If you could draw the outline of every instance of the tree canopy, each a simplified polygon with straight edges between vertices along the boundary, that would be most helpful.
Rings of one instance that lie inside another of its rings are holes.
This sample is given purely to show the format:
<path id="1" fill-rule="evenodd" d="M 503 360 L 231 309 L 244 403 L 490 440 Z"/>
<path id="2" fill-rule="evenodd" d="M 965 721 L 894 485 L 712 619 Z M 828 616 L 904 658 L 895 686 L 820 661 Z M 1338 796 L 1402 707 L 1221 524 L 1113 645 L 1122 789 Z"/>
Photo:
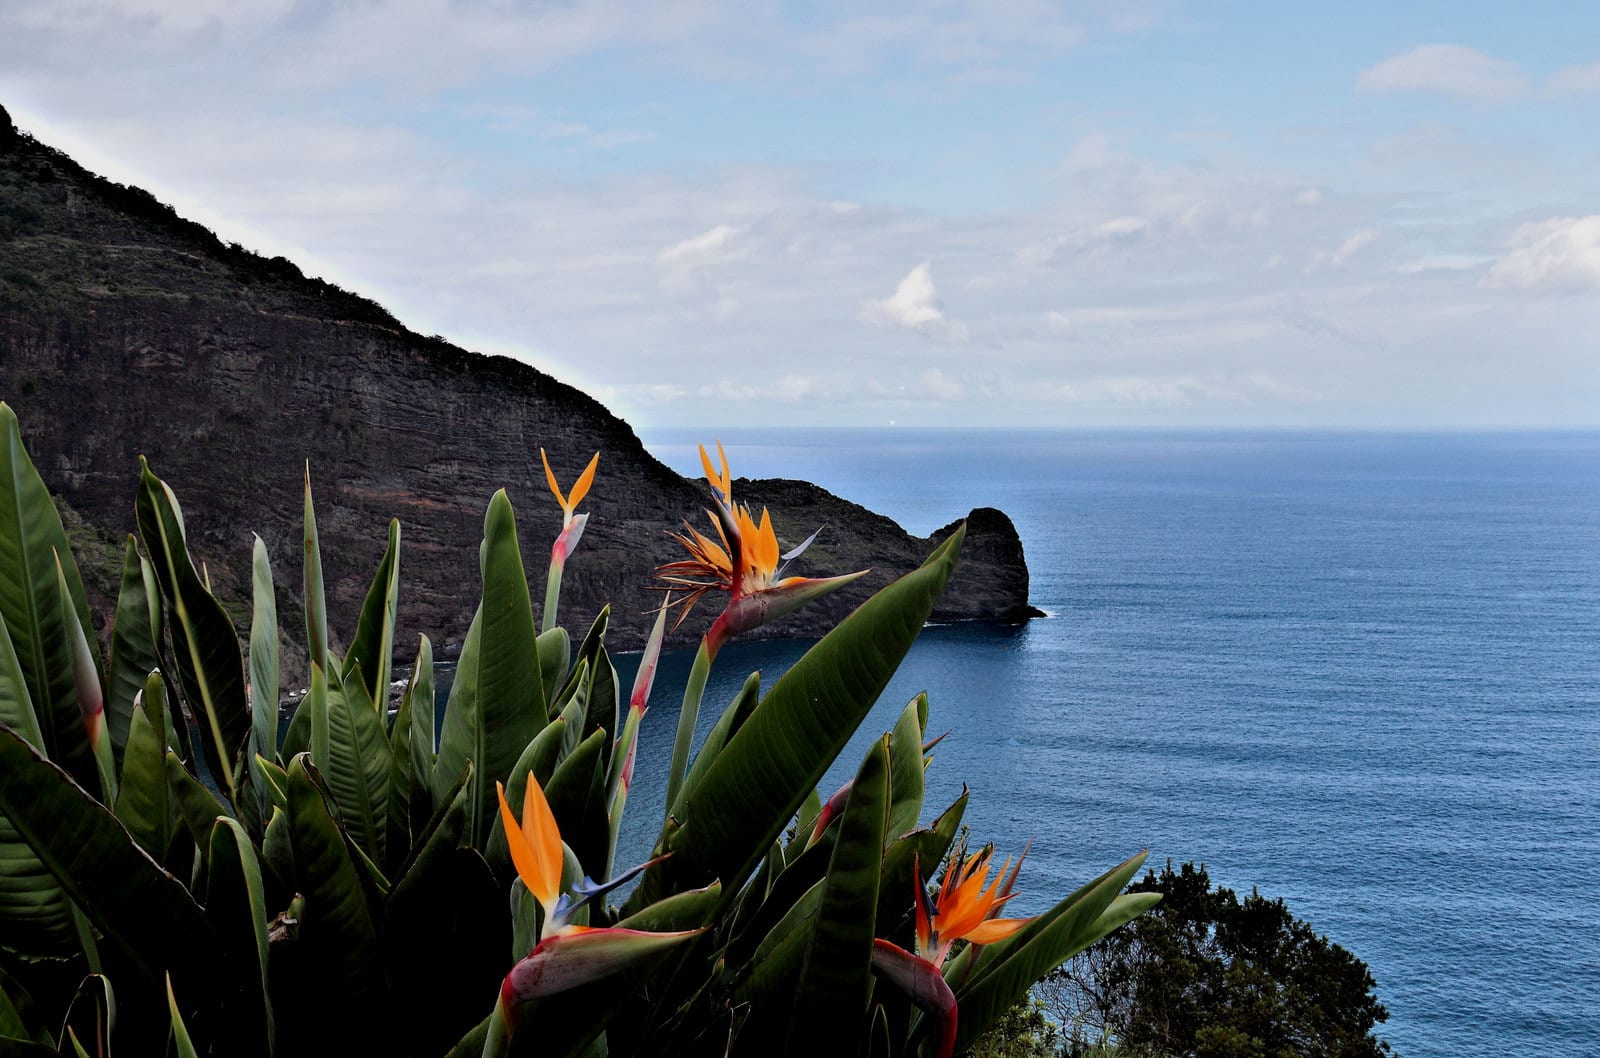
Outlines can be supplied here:
<path id="1" fill-rule="evenodd" d="M 1376 982 L 1365 963 L 1290 913 L 1282 899 L 1268 899 L 1253 891 L 1242 899 L 1226 887 L 1213 887 L 1205 867 L 1187 863 L 1174 870 L 1170 860 L 1160 873 L 1150 872 L 1130 890 L 1162 893 L 1164 899 L 1153 910 L 1053 973 L 1040 988 L 1045 1007 L 1066 1028 L 1065 1055 L 1114 1054 L 1124 1058 L 1374 1058 L 1392 1053 L 1373 1030 L 1389 1016 L 1375 994 Z"/>

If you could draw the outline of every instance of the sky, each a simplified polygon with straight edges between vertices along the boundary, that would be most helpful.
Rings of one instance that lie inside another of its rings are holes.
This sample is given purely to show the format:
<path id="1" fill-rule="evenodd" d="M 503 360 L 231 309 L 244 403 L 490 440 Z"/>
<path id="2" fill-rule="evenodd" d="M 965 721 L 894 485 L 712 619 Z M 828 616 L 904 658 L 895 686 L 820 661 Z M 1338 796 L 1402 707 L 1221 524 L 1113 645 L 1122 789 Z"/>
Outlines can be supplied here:
<path id="1" fill-rule="evenodd" d="M 416 331 L 527 361 L 592 393 L 637 426 L 1150 426 L 1424 428 L 1600 426 L 1600 5 L 1573 3 L 1225 3 L 962 0 L 790 4 L 771 0 L 5 0 L 0 5 L 0 100 L 18 126 L 111 178 L 140 185 L 222 235 L 376 299 Z"/>

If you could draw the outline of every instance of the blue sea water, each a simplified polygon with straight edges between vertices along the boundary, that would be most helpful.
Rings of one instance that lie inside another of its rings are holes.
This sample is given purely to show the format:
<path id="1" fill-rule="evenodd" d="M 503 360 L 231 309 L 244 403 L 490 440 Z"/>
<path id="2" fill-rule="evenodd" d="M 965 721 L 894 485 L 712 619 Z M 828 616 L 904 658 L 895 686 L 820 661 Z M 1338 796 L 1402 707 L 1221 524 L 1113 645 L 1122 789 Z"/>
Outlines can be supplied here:
<path id="1" fill-rule="evenodd" d="M 1000 506 L 1014 518 L 1029 557 L 1033 603 L 1052 615 L 1021 628 L 928 628 L 825 785 L 831 791 L 916 692 L 929 691 L 933 730 L 952 729 L 930 769 L 930 807 L 973 789 L 967 821 L 1005 854 L 1034 839 L 1018 905 L 1030 913 L 1141 848 L 1160 861 L 1205 861 L 1216 883 L 1277 898 L 1370 965 L 1392 1017 L 1380 1032 L 1407 1058 L 1600 1053 L 1600 434 L 976 433 L 889 431 L 732 431 L 723 433 L 736 475 L 808 478 L 924 534 L 981 504 Z M 660 820 L 665 763 L 689 656 L 667 657 L 647 720 L 623 844 L 641 856 Z M 707 693 L 701 733 L 752 669 L 774 680 L 806 643 L 737 644 L 722 652 Z M 645 439 L 674 468 L 697 475 L 696 435 L 659 430 Z"/>

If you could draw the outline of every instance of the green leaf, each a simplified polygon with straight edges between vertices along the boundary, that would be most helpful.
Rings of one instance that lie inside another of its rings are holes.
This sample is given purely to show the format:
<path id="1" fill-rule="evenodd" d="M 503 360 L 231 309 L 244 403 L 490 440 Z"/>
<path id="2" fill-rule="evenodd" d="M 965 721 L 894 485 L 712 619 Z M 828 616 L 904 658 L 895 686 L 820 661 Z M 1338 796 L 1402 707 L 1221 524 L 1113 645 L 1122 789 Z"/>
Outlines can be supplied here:
<path id="1" fill-rule="evenodd" d="M 315 515 L 308 460 L 305 471 L 303 510 L 303 602 L 310 662 L 326 670 L 328 666 L 328 627 L 319 538 Z"/>
<path id="2" fill-rule="evenodd" d="M 209 768 L 230 799 L 236 801 L 242 776 L 242 753 L 252 726 L 237 636 L 229 616 L 197 575 L 186 546 L 182 516 L 174 495 L 141 458 L 141 477 L 136 503 L 138 525 L 171 616 L 172 659 L 185 700 L 201 729 L 202 750 Z"/>
<path id="3" fill-rule="evenodd" d="M 404 901 L 410 889 L 425 879 L 432 868 L 432 861 L 444 857 L 459 846 L 467 815 L 466 795 L 471 766 L 470 761 L 466 769 L 458 778 L 452 794 L 428 822 L 422 831 L 410 856 L 396 875 L 398 880 L 388 896 L 390 907 Z"/>
<path id="4" fill-rule="evenodd" d="M 805 654 L 780 679 L 712 763 L 699 787 L 687 798 L 683 824 L 671 840 L 672 857 L 648 871 L 633 898 L 643 904 L 675 891 L 717 879 L 742 881 L 787 824 L 871 708 L 923 626 L 952 571 L 965 529 L 960 527 L 919 568 L 878 592 Z"/>
<path id="5" fill-rule="evenodd" d="M 166 980 L 166 986 L 170 1023 L 170 1041 L 177 1058 L 197 1058 L 197 1052 L 180 1011 L 170 977 Z"/>
<path id="6" fill-rule="evenodd" d="M 380 712 L 385 712 L 388 698 L 399 590 L 400 523 L 392 519 L 389 526 L 387 548 L 380 562 L 360 613 L 356 633 L 346 652 L 343 680 L 347 683 L 358 676 L 367 689 L 368 696 Z"/>
<path id="7" fill-rule="evenodd" d="M 956 993 L 961 1015 L 958 1025 L 957 1052 L 964 1050 L 996 1018 L 1016 1004 L 1038 980 L 1123 921 L 1139 913 L 1147 904 L 1124 902 L 1107 927 L 1101 920 L 1119 893 L 1135 875 L 1147 855 L 1143 851 L 1079 889 L 1007 939 L 980 949 L 977 956 L 968 956 L 970 972 L 953 962 L 944 969 L 946 978 L 957 983 Z"/>
<path id="8" fill-rule="evenodd" d="M 219 987 L 221 1023 L 228 1026 L 229 1053 L 270 1056 L 273 1050 L 273 1014 L 267 990 L 269 956 L 265 892 L 259 862 L 248 835 L 235 820 L 220 817 L 215 823 L 209 843 L 209 869 L 206 910 L 220 940 L 226 962 Z"/>
<path id="9" fill-rule="evenodd" d="M 329 988 L 339 1010 L 357 1009 L 380 1000 L 388 986 L 374 919 L 353 854 L 333 814 L 331 802 L 306 754 L 293 758 L 288 769 L 289 830 L 296 890 L 304 896 L 304 911 L 299 926 L 298 941 L 308 966 L 315 967 L 314 980 L 305 984 Z"/>
<path id="10" fill-rule="evenodd" d="M 158 673 L 152 673 L 147 687 L 134 711 L 123 759 L 123 768 L 115 810 L 117 817 L 146 852 L 159 862 L 164 859 L 176 831 L 177 814 L 166 772 L 165 759 L 168 751 L 161 727 L 165 701 L 164 688 Z"/>
<path id="11" fill-rule="evenodd" d="M 135 700 L 143 689 L 149 674 L 159 668 L 158 646 L 162 630 L 159 588 L 153 566 L 138 553 L 135 538 L 130 534 L 126 539 L 123 572 L 112 633 L 108 670 L 107 718 L 114 746 L 120 751 L 127 742 Z"/>
<path id="12" fill-rule="evenodd" d="M 81 722 L 86 730 L 94 759 L 102 798 L 107 803 L 114 802 L 116 794 L 116 766 L 110 738 L 106 728 L 103 675 L 100 668 L 97 650 L 91 646 L 83 628 L 75 622 L 67 621 L 67 635 L 71 656 L 73 679 L 79 705 Z M 63 612 L 71 612 L 72 600 L 61 558 L 58 554 L 56 558 L 58 592 Z"/>
<path id="13" fill-rule="evenodd" d="M 389 854 L 392 861 L 409 851 L 412 836 L 421 833 L 436 808 L 431 783 L 435 757 L 434 740 L 435 706 L 431 641 L 424 635 L 419 637 L 417 656 L 390 733 L 390 742 L 394 763 L 389 812 Z"/>
<path id="14" fill-rule="evenodd" d="M 924 762 L 922 748 L 924 726 L 922 718 L 926 716 L 927 698 L 925 692 L 911 701 L 898 719 L 892 733 L 890 747 L 890 768 L 892 797 L 887 835 L 892 838 L 915 829 L 919 820 L 924 794 Z"/>
<path id="15" fill-rule="evenodd" d="M 5 815 L 63 889 L 102 934 L 122 949 L 131 963 L 152 982 L 159 982 L 167 967 L 181 973 L 203 973 L 218 953 L 204 914 L 184 887 L 143 851 L 107 808 L 86 793 L 69 775 L 44 758 L 11 728 L 0 724 L 0 813 Z"/>
<path id="16" fill-rule="evenodd" d="M 753 671 L 709 732 L 693 762 L 688 769 L 674 814 L 681 813 L 681 806 L 688 791 L 697 789 L 710 767 L 734 733 L 743 725 L 760 701 L 760 673 Z"/>
<path id="17" fill-rule="evenodd" d="M 0 617 L 5 621 L 35 709 L 45 753 L 85 785 L 92 785 L 97 773 L 79 708 L 73 680 L 68 621 L 74 619 L 92 636 L 88 607 L 65 533 L 48 491 L 26 452 L 15 413 L 0 401 Z M 58 590 L 55 554 L 60 555 L 73 602 L 72 613 L 63 611 Z"/>
<path id="18" fill-rule="evenodd" d="M 513 766 L 504 785 L 508 803 L 520 810 L 526 790 L 527 777 L 531 774 L 538 780 L 542 789 L 548 786 L 558 764 L 565 744 L 568 725 L 564 719 L 556 717 L 531 741 Z M 484 851 L 485 859 L 503 876 L 509 872 L 511 863 L 502 821 L 497 811 Z"/>
<path id="19" fill-rule="evenodd" d="M 554 712 L 549 705 L 557 699 L 558 690 L 566 679 L 572 662 L 570 640 L 567 631 L 561 627 L 556 627 L 538 634 L 537 647 L 541 679 L 540 683 L 543 706 L 547 714 Z"/>
<path id="20" fill-rule="evenodd" d="M 546 723 L 535 622 L 511 507 L 503 489 L 492 498 L 485 519 L 484 538 L 479 552 L 484 595 L 465 642 L 447 707 L 434 778 L 435 792 L 439 791 L 442 775 L 454 779 L 469 758 L 475 763 L 469 797 L 468 844 L 479 848 L 489 831 L 496 808 L 494 782 L 504 781 L 522 750 Z"/>
<path id="21" fill-rule="evenodd" d="M 268 553 L 263 540 L 255 535 L 252 556 L 253 611 L 250 631 L 249 670 L 252 712 L 252 738 L 249 752 L 271 761 L 277 761 L 277 733 L 280 672 L 278 630 L 274 582 Z M 264 802 L 266 790 L 261 790 Z"/>
<path id="22" fill-rule="evenodd" d="M 344 683 L 335 671 L 325 674 L 324 694 L 314 694 L 321 674 L 313 672 L 312 725 L 311 757 L 332 795 L 339 816 L 356 843 L 373 861 L 384 861 L 392 757 L 382 718 L 366 696 L 366 688 L 359 678 Z"/>
<path id="23" fill-rule="evenodd" d="M 609 821 L 605 811 L 603 749 L 610 736 L 604 730 L 597 730 L 582 742 L 556 769 L 545 789 L 551 811 L 564 841 L 578 858 L 583 874 L 598 878 L 603 876 L 609 851 Z"/>
<path id="24" fill-rule="evenodd" d="M 69 1005 L 58 1043 L 58 1049 L 65 1052 L 71 1044 L 76 1054 L 107 1058 L 111 1055 L 111 1039 L 116 1029 L 116 1002 L 111 980 L 101 973 L 92 973 L 83 979 Z"/>
<path id="25" fill-rule="evenodd" d="M 0 810 L 0 921 L 6 923 L 6 945 L 32 955 L 64 955 L 76 948 L 76 937 L 67 900 L 45 865 Z M 43 739 L 19 660 L 7 631 L 4 618 L 0 616 L 0 722 L 7 725 L 36 750 L 43 750 Z"/>
<path id="26" fill-rule="evenodd" d="M 941 861 L 953 843 L 960 827 L 969 795 L 964 787 L 962 794 L 929 827 L 915 830 L 891 840 L 885 853 L 877 919 L 880 936 L 892 938 L 897 927 L 903 925 L 909 927 L 914 893 L 916 865 L 920 863 L 930 871 Z M 909 946 L 911 936 L 908 932 L 904 938 Z"/>
<path id="27" fill-rule="evenodd" d="M 858 770 L 847 802 L 838 822 L 839 833 L 823 883 L 820 910 L 806 948 L 787 1039 L 789 1053 L 803 1055 L 847 1053 L 858 1048 L 871 991 L 871 963 L 885 830 L 889 811 L 889 737 L 875 743 Z"/>

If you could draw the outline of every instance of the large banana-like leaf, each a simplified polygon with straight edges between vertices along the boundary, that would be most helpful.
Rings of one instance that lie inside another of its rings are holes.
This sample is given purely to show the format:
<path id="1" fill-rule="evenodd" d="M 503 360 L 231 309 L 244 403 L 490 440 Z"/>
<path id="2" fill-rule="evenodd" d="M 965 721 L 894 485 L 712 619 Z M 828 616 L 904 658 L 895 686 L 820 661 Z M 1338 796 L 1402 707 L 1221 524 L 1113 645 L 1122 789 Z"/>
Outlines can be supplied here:
<path id="1" fill-rule="evenodd" d="M 310 662 L 326 670 L 328 666 L 328 647 L 329 637 L 320 547 L 312 493 L 308 461 L 305 472 L 303 507 L 303 605 L 305 613 L 307 639 Z"/>
<path id="2" fill-rule="evenodd" d="M 890 746 L 891 804 L 887 835 L 893 838 L 915 829 L 919 820 L 924 794 L 924 768 L 922 746 L 928 706 L 926 694 L 921 694 L 910 703 L 902 713 L 893 729 Z"/>
<path id="3" fill-rule="evenodd" d="M 944 857 L 958 833 L 968 799 L 968 791 L 964 788 L 962 794 L 929 827 L 918 829 L 891 839 L 885 853 L 877 919 L 881 936 L 904 941 L 908 947 L 911 942 L 910 925 L 911 903 L 914 892 L 916 866 L 920 864 L 935 865 Z M 896 937 L 892 934 L 900 924 L 908 927 L 903 937 Z M 897 914 L 903 915 L 905 923 L 891 920 Z"/>
<path id="4" fill-rule="evenodd" d="M 368 698 L 365 686 L 358 677 L 344 682 L 335 670 L 324 674 L 314 671 L 313 686 L 322 685 L 323 694 L 310 694 L 303 706 L 312 708 L 310 755 L 332 795 L 341 820 L 358 846 L 373 860 L 383 863 L 387 833 L 387 817 L 392 758 L 382 719 Z"/>
<path id="5" fill-rule="evenodd" d="M 964 1049 L 999 1015 L 1017 1003 L 1039 979 L 1120 924 L 1133 918 L 1156 901 L 1151 899 L 1128 899 L 1119 904 L 1108 920 L 1101 919 L 1142 864 L 1147 854 L 1141 852 L 1074 892 L 1011 937 L 980 949 L 969 949 L 945 968 L 945 976 L 954 986 L 961 1013 L 956 1049 Z M 1156 894 L 1135 894 L 1139 897 L 1160 897 Z"/>
<path id="6" fill-rule="evenodd" d="M 71 655 L 73 680 L 80 710 L 80 718 L 87 735 L 96 766 L 102 800 L 108 804 L 115 802 L 117 780 L 115 759 L 105 719 L 103 675 L 100 668 L 97 650 L 91 644 L 81 625 L 74 621 L 67 621 L 67 634 Z M 72 600 L 61 557 L 57 555 L 57 583 L 62 612 L 71 612 Z"/>
<path id="7" fill-rule="evenodd" d="M 577 857 L 584 875 L 603 877 L 609 850 L 609 822 L 605 812 L 603 751 L 610 738 L 608 732 L 597 730 L 582 742 L 555 770 L 545 791 L 551 811 L 565 842 Z"/>
<path id="8" fill-rule="evenodd" d="M 585 671 L 574 670 L 571 679 L 551 701 L 563 705 L 576 690 L 573 684 L 580 680 L 584 683 L 582 690 L 585 713 L 581 736 L 587 738 L 594 730 L 603 729 L 615 736 L 620 732 L 618 677 L 604 647 L 604 639 L 609 623 L 610 606 L 604 606 L 596 617 L 572 661 L 572 665 L 585 665 Z M 607 743 L 602 756 L 609 770 L 611 745 Z"/>
<path id="9" fill-rule="evenodd" d="M 672 814 L 681 816 L 684 799 L 688 792 L 697 788 L 729 739 L 743 725 L 760 701 L 760 672 L 755 672 L 750 675 L 709 732 L 688 770 Z"/>
<path id="10" fill-rule="evenodd" d="M 79 709 L 73 678 L 68 620 L 76 620 L 88 635 L 93 635 L 86 599 L 65 533 L 48 491 L 25 451 L 15 413 L 0 401 L 0 616 L 5 622 L 24 675 L 43 736 L 43 752 L 82 783 L 92 787 L 97 772 Z M 62 555 L 62 566 L 73 602 L 72 612 L 65 612 L 60 604 L 55 555 Z"/>
<path id="11" fill-rule="evenodd" d="M 526 790 L 526 782 L 531 773 L 543 789 L 549 785 L 567 742 L 568 722 L 558 716 L 545 726 L 528 745 L 512 768 L 504 784 L 508 803 L 521 806 Z M 511 864 L 509 851 L 501 817 L 497 814 L 484 847 L 484 857 L 499 874 L 506 874 Z"/>
<path id="12" fill-rule="evenodd" d="M 43 862 L 0 810 L 0 920 L 6 924 L 6 944 L 30 955 L 61 955 L 72 951 L 75 935 L 68 901 Z M 0 722 L 12 728 L 28 744 L 42 751 L 44 739 L 32 704 L 21 665 L 6 629 L 5 619 L 0 615 Z"/>
<path id="13" fill-rule="evenodd" d="M 0 724 L 0 809 L 62 888 L 105 938 L 120 947 L 130 962 L 152 982 L 159 982 L 168 968 L 195 981 L 218 956 L 217 945 L 203 913 L 183 885 L 143 851 L 107 808 L 84 791 L 68 774 L 43 757 L 10 727 Z"/>
<path id="14" fill-rule="evenodd" d="M 718 879 L 736 888 L 787 824 L 867 714 L 917 636 L 951 575 L 964 534 L 964 527 L 956 530 L 919 568 L 879 591 L 806 653 L 778 681 L 713 762 L 699 786 L 687 799 L 682 825 L 671 840 L 672 857 L 648 871 L 634 897 L 640 907 L 674 891 Z"/>
<path id="15" fill-rule="evenodd" d="M 267 760 L 276 760 L 279 689 L 279 641 L 274 580 L 265 541 L 255 535 L 252 553 L 252 576 L 253 604 L 249 649 L 249 671 L 252 713 L 252 754 L 259 754 Z"/>
<path id="16" fill-rule="evenodd" d="M 387 548 L 380 562 L 361 611 L 355 635 L 346 652 L 343 678 L 346 683 L 358 677 L 366 687 L 368 696 L 381 713 L 386 711 L 392 662 L 393 639 L 397 615 L 399 578 L 400 523 L 392 519 L 389 526 Z"/>
<path id="17" fill-rule="evenodd" d="M 165 695 L 159 674 L 152 673 L 146 689 L 135 708 L 123 756 L 122 773 L 115 808 L 117 817 L 146 852 L 159 862 L 164 860 L 176 830 L 177 814 L 166 772 L 165 759 L 168 751 L 163 734 L 161 713 L 165 708 Z"/>
<path id="18" fill-rule="evenodd" d="M 490 828 L 496 806 L 494 782 L 504 781 L 522 750 L 546 724 L 536 628 L 511 505 L 503 489 L 489 502 L 480 554 L 483 598 L 463 647 L 447 707 L 434 778 L 435 792 L 442 787 L 441 774 L 452 781 L 470 758 L 475 765 L 471 781 L 467 843 L 479 848 Z"/>
<path id="19" fill-rule="evenodd" d="M 288 817 L 296 890 L 304 896 L 304 911 L 299 926 L 297 945 L 302 949 L 302 964 L 313 971 L 316 985 L 330 990 L 321 997 L 330 1017 L 339 1017 L 380 999 L 387 991 L 387 976 L 374 917 L 354 856 L 335 818 L 331 804 L 306 754 L 292 759 L 288 769 Z"/>
<path id="20" fill-rule="evenodd" d="M 890 803 L 889 738 L 880 739 L 868 753 L 854 779 L 848 801 L 838 823 L 838 835 L 823 883 L 820 909 L 806 949 L 787 1037 L 787 1051 L 796 1055 L 843 1054 L 858 1048 L 867 1013 L 872 981 L 871 964 L 885 833 Z"/>
<path id="21" fill-rule="evenodd" d="M 466 819 L 466 793 L 471 763 L 458 779 L 452 795 L 419 833 L 418 839 L 408 858 L 395 875 L 397 881 L 386 899 L 391 907 L 406 900 L 410 888 L 423 883 L 432 867 L 432 861 L 446 856 L 459 846 Z"/>
<path id="22" fill-rule="evenodd" d="M 123 572 L 112 633 L 108 670 L 107 719 L 114 747 L 120 752 L 127 742 L 134 704 L 151 672 L 159 668 L 158 646 L 162 631 L 160 593 L 153 566 L 138 553 L 135 538 L 130 534 L 126 539 Z"/>
<path id="23" fill-rule="evenodd" d="M 423 833 L 436 807 L 431 784 L 435 753 L 434 742 L 435 706 L 431 641 L 422 634 L 411 675 L 389 734 L 393 763 L 388 816 L 388 853 L 391 866 L 410 852 L 413 836 Z"/>
<path id="24" fill-rule="evenodd" d="M 269 952 L 264 884 L 256 852 L 245 830 L 233 819 L 219 818 L 214 825 L 209 845 L 209 869 L 206 912 L 219 937 L 226 961 L 220 969 L 220 1019 L 227 1027 L 229 1053 L 267 1057 L 273 1053 L 274 1017 L 267 989 Z"/>
<path id="25" fill-rule="evenodd" d="M 184 697 L 201 731 L 202 750 L 211 772 L 231 799 L 237 801 L 243 767 L 242 753 L 251 730 L 251 717 L 238 641 L 231 619 L 197 574 L 187 549 L 181 512 L 174 495 L 141 458 L 141 477 L 136 503 L 137 522 L 171 616 L 172 659 Z"/>

